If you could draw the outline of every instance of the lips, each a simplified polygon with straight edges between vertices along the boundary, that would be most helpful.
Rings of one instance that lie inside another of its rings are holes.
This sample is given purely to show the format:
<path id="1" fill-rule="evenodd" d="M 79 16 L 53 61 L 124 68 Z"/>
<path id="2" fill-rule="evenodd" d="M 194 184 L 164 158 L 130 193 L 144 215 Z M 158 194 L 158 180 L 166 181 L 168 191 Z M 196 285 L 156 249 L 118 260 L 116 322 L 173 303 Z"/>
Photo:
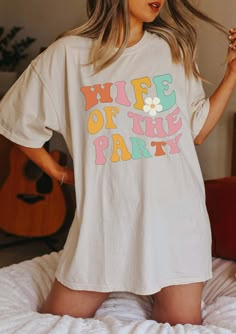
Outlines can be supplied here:
<path id="1" fill-rule="evenodd" d="M 156 1 L 155 2 L 151 2 L 150 1 L 149 6 L 154 9 L 159 9 L 161 5 L 161 3 Z"/>

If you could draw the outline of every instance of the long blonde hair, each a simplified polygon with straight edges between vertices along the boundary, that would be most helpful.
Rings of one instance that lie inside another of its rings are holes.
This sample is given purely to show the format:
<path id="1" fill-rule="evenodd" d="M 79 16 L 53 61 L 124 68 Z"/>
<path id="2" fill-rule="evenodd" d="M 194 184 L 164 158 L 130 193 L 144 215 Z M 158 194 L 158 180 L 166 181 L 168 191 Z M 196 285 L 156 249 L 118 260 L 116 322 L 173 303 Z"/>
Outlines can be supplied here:
<path id="1" fill-rule="evenodd" d="M 130 30 L 129 25 L 129 13 L 128 0 L 87 0 L 87 8 L 88 20 L 85 24 L 78 28 L 66 32 L 61 36 L 78 35 L 94 39 L 94 46 L 91 52 L 91 57 L 90 62 L 94 65 L 95 73 L 112 64 L 117 59 L 118 59 L 126 47 L 128 42 Z M 187 0 L 166 0 L 164 8 L 159 16 L 152 23 L 144 23 L 144 29 L 159 36 L 169 44 L 172 55 L 172 59 L 174 63 L 182 63 L 185 69 L 186 75 L 189 76 L 192 74 L 197 77 L 201 77 L 195 63 L 198 36 L 196 27 L 193 18 L 195 17 L 212 25 L 219 30 L 227 34 L 227 30 L 220 24 L 197 9 Z M 123 39 L 120 47 L 117 50 L 117 45 L 119 37 L 120 28 L 123 28 Z"/>

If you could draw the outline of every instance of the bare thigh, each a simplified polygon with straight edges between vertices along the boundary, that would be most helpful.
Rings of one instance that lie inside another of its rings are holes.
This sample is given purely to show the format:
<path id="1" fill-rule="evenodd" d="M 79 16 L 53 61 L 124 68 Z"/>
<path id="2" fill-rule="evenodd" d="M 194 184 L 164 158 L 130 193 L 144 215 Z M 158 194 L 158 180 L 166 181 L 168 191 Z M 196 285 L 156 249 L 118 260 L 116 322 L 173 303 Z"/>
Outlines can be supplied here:
<path id="1" fill-rule="evenodd" d="M 192 324 L 199 325 L 202 323 L 201 310 L 201 303 L 202 295 L 203 283 L 195 283 L 191 284 L 181 285 L 176 285 L 163 288 L 162 290 L 154 295 L 153 319 L 161 323 L 169 323 L 173 326 L 177 324 Z"/>
<path id="2" fill-rule="evenodd" d="M 43 305 L 40 311 L 42 313 L 48 313 L 56 315 L 69 315 L 73 317 L 89 318 L 93 317 L 96 311 L 106 298 L 108 297 L 109 293 L 94 292 L 88 291 L 79 291 L 70 289 L 66 287 L 56 280 L 55 281 L 51 291 Z"/>

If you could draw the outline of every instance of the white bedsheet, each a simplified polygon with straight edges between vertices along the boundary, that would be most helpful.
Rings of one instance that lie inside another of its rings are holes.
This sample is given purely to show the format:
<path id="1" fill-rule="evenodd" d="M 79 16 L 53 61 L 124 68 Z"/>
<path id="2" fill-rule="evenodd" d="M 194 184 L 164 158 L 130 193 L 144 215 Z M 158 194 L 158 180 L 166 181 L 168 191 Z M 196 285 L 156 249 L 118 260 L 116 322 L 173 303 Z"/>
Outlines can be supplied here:
<path id="1" fill-rule="evenodd" d="M 43 334 L 47 333 L 54 334 L 88 334 L 92 333 L 101 334 L 173 334 L 223 334 L 236 333 L 236 263 L 229 261 L 218 259 L 213 259 L 213 268 L 214 278 L 205 284 L 203 298 L 203 326 L 179 325 L 172 327 L 168 324 L 159 324 L 155 321 L 149 320 L 151 309 L 151 298 L 138 296 L 128 293 L 113 293 L 108 300 L 104 302 L 93 319 L 77 319 L 67 316 L 42 315 L 37 312 L 38 308 L 47 295 L 51 286 L 58 260 L 59 253 L 53 253 L 14 265 L 0 269 L 0 334 L 6 334 L 16 333 L 21 334 Z"/>

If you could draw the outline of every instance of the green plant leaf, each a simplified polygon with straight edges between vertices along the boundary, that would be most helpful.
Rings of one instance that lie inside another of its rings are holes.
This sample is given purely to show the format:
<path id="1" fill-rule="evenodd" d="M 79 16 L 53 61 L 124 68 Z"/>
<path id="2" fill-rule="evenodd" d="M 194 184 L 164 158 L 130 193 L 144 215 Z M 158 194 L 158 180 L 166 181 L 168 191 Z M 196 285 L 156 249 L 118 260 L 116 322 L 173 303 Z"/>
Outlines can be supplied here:
<path id="1" fill-rule="evenodd" d="M 24 51 L 27 49 L 34 43 L 36 39 L 28 36 L 28 37 L 23 38 L 19 41 L 16 40 L 18 33 L 24 28 L 19 26 L 14 26 L 9 32 L 4 35 L 5 30 L 4 27 L 0 27 L 0 70 L 7 71 L 14 71 L 21 60 L 26 58 L 29 55 Z"/>

